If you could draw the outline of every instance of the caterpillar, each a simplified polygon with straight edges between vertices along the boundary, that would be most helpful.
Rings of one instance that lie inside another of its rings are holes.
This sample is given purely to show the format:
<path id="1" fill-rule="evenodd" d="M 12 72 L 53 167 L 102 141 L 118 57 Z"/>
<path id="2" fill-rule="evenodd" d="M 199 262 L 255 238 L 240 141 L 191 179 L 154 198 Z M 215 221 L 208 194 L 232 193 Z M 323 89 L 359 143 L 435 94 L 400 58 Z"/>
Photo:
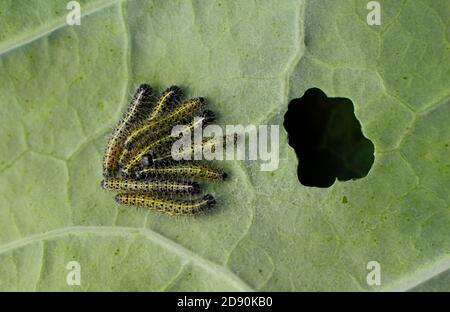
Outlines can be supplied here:
<path id="1" fill-rule="evenodd" d="M 179 163 L 169 164 L 161 166 L 154 166 L 145 168 L 140 170 L 135 173 L 137 179 L 155 178 L 157 177 L 161 178 L 170 177 L 185 177 L 203 179 L 203 180 L 220 181 L 226 179 L 227 175 L 223 170 L 218 168 L 207 165 L 195 163 L 187 162 Z"/>
<path id="2" fill-rule="evenodd" d="M 150 105 L 149 104 L 153 90 L 148 84 L 141 84 L 138 88 L 134 95 L 132 100 L 122 118 L 112 133 L 107 144 L 103 161 L 103 175 L 106 177 L 111 177 L 118 171 L 118 162 L 123 146 L 123 142 L 126 138 L 128 132 L 134 122 L 140 119 Z"/>
<path id="3" fill-rule="evenodd" d="M 147 194 L 125 193 L 119 193 L 115 198 L 117 203 L 130 206 L 143 207 L 153 209 L 171 215 L 190 215 L 195 214 L 212 207 L 217 203 L 212 195 L 208 194 L 199 199 L 189 200 L 181 200 L 165 198 Z"/>
<path id="4" fill-rule="evenodd" d="M 183 194 L 195 194 L 199 193 L 200 189 L 199 184 L 195 182 L 182 181 L 156 180 L 143 181 L 139 181 L 117 178 L 113 178 L 101 181 L 101 186 L 103 189 L 115 191 L 131 191 L 144 192 L 155 193 L 155 192 L 172 194 L 170 193 Z"/>

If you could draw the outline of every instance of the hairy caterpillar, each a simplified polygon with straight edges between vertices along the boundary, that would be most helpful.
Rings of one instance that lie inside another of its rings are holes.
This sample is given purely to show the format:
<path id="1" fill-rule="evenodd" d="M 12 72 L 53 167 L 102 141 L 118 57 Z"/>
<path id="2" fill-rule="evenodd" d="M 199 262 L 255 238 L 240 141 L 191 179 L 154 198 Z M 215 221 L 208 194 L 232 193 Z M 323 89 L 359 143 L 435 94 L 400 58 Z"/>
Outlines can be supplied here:
<path id="1" fill-rule="evenodd" d="M 107 144 L 103 161 L 103 176 L 108 177 L 112 176 L 118 171 L 118 162 L 123 146 L 123 141 L 125 141 L 129 130 L 132 124 L 142 116 L 146 110 L 145 106 L 149 106 L 152 93 L 152 88 L 146 84 L 141 84 L 135 93 L 131 102 L 127 110 L 113 132 Z"/>
<path id="2" fill-rule="evenodd" d="M 190 215 L 198 213 L 206 209 L 214 206 L 216 202 L 213 196 L 208 194 L 199 199 L 189 200 L 179 200 L 159 197 L 148 194 L 124 193 L 119 193 L 115 198 L 117 203 L 132 206 L 149 208 L 172 215 Z"/>
<path id="3" fill-rule="evenodd" d="M 157 192 L 164 193 L 195 194 L 200 192 L 200 188 L 197 182 L 180 181 L 159 180 L 139 181 L 116 178 L 111 179 L 106 179 L 101 182 L 101 186 L 103 189 L 117 191 L 127 191 L 148 192 L 153 193 Z"/>
<path id="4" fill-rule="evenodd" d="M 189 162 L 184 162 L 180 163 L 176 163 L 164 165 L 148 167 L 140 170 L 135 173 L 137 179 L 149 178 L 153 178 L 160 177 L 158 178 L 173 177 L 181 177 L 196 178 L 206 180 L 219 181 L 224 180 L 227 176 L 225 172 L 221 169 L 207 165 Z"/>

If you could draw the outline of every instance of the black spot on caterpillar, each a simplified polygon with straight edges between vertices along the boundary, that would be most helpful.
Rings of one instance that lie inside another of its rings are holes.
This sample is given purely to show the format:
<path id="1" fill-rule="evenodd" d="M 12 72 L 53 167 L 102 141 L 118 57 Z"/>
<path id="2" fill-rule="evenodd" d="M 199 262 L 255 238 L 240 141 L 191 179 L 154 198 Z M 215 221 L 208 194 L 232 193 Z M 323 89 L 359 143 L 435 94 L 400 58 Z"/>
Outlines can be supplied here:
<path id="1" fill-rule="evenodd" d="M 152 93 L 152 88 L 146 84 L 141 84 L 135 93 L 131 102 L 127 110 L 112 133 L 107 144 L 103 161 L 103 176 L 108 177 L 115 175 L 118 169 L 118 161 L 123 148 L 123 144 L 133 123 L 143 117 L 142 116 L 148 109 Z"/>
<path id="2" fill-rule="evenodd" d="M 147 192 L 151 193 L 174 194 L 196 194 L 200 192 L 200 188 L 197 182 L 181 181 L 157 180 L 139 181 L 124 179 L 116 178 L 111 179 L 106 179 L 101 182 L 101 186 L 103 189 L 115 191 L 126 191 Z"/>
<path id="3" fill-rule="evenodd" d="M 190 215 L 198 213 L 214 206 L 216 202 L 213 196 L 208 194 L 199 199 L 191 200 L 179 200 L 160 197 L 148 194 L 124 193 L 120 193 L 115 198 L 117 203 L 132 206 L 149 208 L 172 215 Z"/>

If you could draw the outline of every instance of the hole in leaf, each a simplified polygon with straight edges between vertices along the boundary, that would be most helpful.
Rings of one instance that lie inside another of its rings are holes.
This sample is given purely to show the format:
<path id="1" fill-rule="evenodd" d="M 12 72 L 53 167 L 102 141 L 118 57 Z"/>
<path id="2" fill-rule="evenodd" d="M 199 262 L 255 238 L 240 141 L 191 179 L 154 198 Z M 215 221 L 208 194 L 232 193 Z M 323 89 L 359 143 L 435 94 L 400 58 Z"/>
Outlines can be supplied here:
<path id="1" fill-rule="evenodd" d="M 349 99 L 343 98 L 328 98 L 324 92 L 316 88 L 306 90 L 304 95 L 300 98 L 292 100 L 289 104 L 288 111 L 284 117 L 284 126 L 288 134 L 289 145 L 295 149 L 299 162 L 297 173 L 300 183 L 306 186 L 327 187 L 331 186 L 336 179 L 343 181 L 365 177 L 368 173 L 374 161 L 374 144 L 361 133 L 361 126 L 354 113 L 353 103 Z"/>

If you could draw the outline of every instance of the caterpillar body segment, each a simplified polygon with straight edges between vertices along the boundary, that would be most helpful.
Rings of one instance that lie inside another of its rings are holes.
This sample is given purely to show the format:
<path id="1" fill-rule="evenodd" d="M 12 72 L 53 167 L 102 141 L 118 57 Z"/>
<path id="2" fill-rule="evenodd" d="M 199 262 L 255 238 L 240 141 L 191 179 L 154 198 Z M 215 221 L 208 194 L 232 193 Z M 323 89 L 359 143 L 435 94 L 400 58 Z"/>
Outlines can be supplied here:
<path id="1" fill-rule="evenodd" d="M 214 197 L 208 194 L 199 199 L 189 200 L 172 199 L 168 198 L 158 197 L 148 194 L 120 193 L 115 198 L 117 203 L 130 206 L 141 207 L 152 209 L 171 215 L 190 215 L 197 214 L 209 208 L 213 207 L 216 203 Z"/>

